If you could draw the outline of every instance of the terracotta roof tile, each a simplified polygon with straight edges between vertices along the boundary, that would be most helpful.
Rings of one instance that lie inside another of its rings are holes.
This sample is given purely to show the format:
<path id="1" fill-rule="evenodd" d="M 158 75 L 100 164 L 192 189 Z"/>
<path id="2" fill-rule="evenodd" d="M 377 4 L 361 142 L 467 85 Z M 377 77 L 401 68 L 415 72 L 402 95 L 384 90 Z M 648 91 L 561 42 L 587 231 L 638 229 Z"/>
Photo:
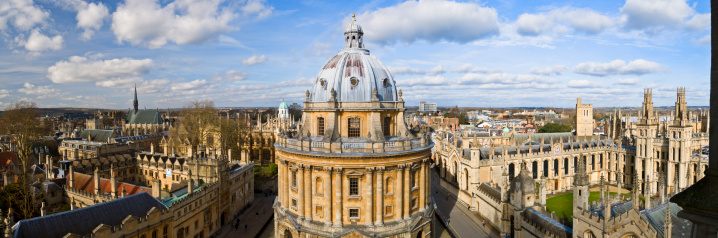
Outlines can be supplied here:
<path id="1" fill-rule="evenodd" d="M 88 175 L 82 173 L 74 172 L 74 186 L 76 189 L 80 189 L 90 193 L 95 193 L 95 186 L 93 176 Z M 117 185 L 117 192 L 121 194 L 123 187 L 126 192 L 126 195 L 131 195 L 139 193 L 143 191 L 151 193 L 151 188 L 120 182 L 118 180 Z M 111 180 L 104 178 L 100 178 L 100 193 L 111 193 L 112 191 Z"/>

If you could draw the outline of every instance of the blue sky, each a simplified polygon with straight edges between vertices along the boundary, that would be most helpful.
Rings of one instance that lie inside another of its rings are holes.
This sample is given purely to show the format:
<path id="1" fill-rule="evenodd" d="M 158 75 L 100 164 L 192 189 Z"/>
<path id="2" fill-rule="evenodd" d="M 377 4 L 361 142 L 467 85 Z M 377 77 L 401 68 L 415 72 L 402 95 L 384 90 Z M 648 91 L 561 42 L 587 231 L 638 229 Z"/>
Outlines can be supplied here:
<path id="1" fill-rule="evenodd" d="M 710 1 L 652 0 L 603 1 L 449 1 L 437 0 L 415 1 L 315 1 L 132 0 L 110 1 L 64 0 L 4 0 L 0 4 L 0 108 L 20 100 L 34 100 L 42 107 L 94 107 L 122 109 L 131 107 L 133 86 L 138 86 L 140 107 L 153 108 L 181 107 L 191 101 L 209 98 L 219 107 L 241 106 L 260 107 L 276 106 L 283 100 L 300 103 L 322 65 L 343 47 L 343 30 L 354 12 L 365 33 L 365 46 L 390 69 L 409 106 L 417 106 L 419 101 L 437 102 L 441 106 L 501 107 L 524 106 L 574 107 L 576 96 L 596 106 L 641 106 L 643 88 L 653 88 L 655 106 L 674 105 L 676 87 L 686 87 L 689 106 L 709 105 L 710 37 Z"/>

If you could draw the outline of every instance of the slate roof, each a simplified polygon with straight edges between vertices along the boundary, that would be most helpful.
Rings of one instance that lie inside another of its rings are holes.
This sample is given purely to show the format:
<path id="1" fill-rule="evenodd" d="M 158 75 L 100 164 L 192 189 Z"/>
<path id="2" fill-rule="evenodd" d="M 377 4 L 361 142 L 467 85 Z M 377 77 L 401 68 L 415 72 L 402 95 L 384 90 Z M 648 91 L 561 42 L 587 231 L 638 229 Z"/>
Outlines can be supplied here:
<path id="1" fill-rule="evenodd" d="M 87 129 L 82 131 L 80 137 L 83 139 L 88 139 L 88 135 L 91 139 L 90 141 L 97 142 L 106 142 L 109 140 L 108 139 L 116 137 L 116 136 L 113 130 L 107 130 L 91 129 Z"/>
<path id="2" fill-rule="evenodd" d="M 130 215 L 138 217 L 145 216 L 151 208 L 166 209 L 166 207 L 148 193 L 141 193 L 130 196 L 91 206 L 69 211 L 19 221 L 13 228 L 15 238 L 44 237 L 62 237 L 69 233 L 84 235 L 91 234 L 94 229 L 101 224 L 113 226 L 119 225 Z"/>
<path id="3" fill-rule="evenodd" d="M 670 204 L 671 208 L 671 221 L 672 226 L 671 231 L 671 237 L 688 237 L 692 232 L 692 222 L 684 219 L 677 216 L 677 213 L 683 209 L 676 204 L 668 202 L 651 209 L 642 211 L 642 214 L 647 218 L 649 222 L 659 233 L 663 237 L 665 237 L 664 231 L 665 220 L 665 216 L 667 204 Z"/>
<path id="4" fill-rule="evenodd" d="M 498 202 L 500 200 L 501 196 L 501 195 L 500 191 L 495 188 L 491 187 L 488 183 L 484 182 L 479 185 L 479 190 L 486 193 L 490 197 L 496 201 Z"/>
<path id="5" fill-rule="evenodd" d="M 129 111 L 126 123 L 129 124 L 162 124 L 165 122 L 164 121 L 160 115 L 160 112 L 156 110 L 139 110 L 135 113 L 134 111 Z"/>
<path id="6" fill-rule="evenodd" d="M 16 154 L 12 152 L 0 152 L 0 167 L 5 167 L 11 164 L 18 165 L 18 159 Z"/>
<path id="7" fill-rule="evenodd" d="M 557 237 L 561 237 L 570 238 L 572 235 L 572 228 L 562 224 L 559 222 L 552 219 L 544 214 L 537 211 L 532 208 L 527 208 L 522 215 L 529 221 L 530 221 L 538 227 L 542 228 L 549 231 Z"/>
<path id="8" fill-rule="evenodd" d="M 531 147 L 532 152 L 538 152 L 542 146 L 544 151 L 550 151 L 551 149 L 550 140 L 544 140 L 545 144 L 541 145 L 528 145 L 512 146 L 494 147 L 494 155 L 501 155 L 503 150 L 507 150 L 507 154 L 513 155 L 514 154 L 527 154 L 529 150 L 529 147 Z M 591 147 L 604 146 L 607 144 L 605 140 L 592 140 L 590 141 L 580 141 L 568 142 L 564 141 L 563 146 L 563 150 L 569 150 L 572 143 L 574 148 L 580 147 L 584 148 Z M 480 149 L 480 157 L 483 161 L 483 159 L 489 159 L 490 147 L 484 147 Z M 609 145 L 612 143 L 609 139 L 608 143 Z M 558 142 L 555 139 L 554 142 Z"/>
<path id="9" fill-rule="evenodd" d="M 77 189 L 83 190 L 90 193 L 95 193 L 94 177 L 83 173 L 74 172 L 74 187 Z M 143 192 L 143 191 L 151 193 L 151 188 L 139 186 L 121 182 L 117 181 L 117 193 L 121 194 L 123 187 L 127 195 L 131 195 Z M 100 178 L 100 192 L 104 194 L 105 193 L 111 193 L 112 191 L 111 180 L 104 178 Z"/>

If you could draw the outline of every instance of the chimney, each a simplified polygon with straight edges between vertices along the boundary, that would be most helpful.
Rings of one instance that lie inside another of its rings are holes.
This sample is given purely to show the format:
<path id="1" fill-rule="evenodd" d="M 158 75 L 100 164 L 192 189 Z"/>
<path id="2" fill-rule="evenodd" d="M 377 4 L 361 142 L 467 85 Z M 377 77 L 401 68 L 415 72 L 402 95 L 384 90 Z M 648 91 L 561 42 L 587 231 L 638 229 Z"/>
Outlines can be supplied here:
<path id="1" fill-rule="evenodd" d="M 154 145 L 152 142 L 150 148 L 150 153 L 153 154 L 154 154 Z"/>
<path id="2" fill-rule="evenodd" d="M 117 197 L 117 180 L 114 171 L 114 165 L 111 165 L 111 171 L 110 169 L 111 179 L 110 177 L 111 185 L 111 193 L 112 197 Z"/>
<path id="3" fill-rule="evenodd" d="M 194 182 L 192 178 L 192 173 L 191 168 L 188 172 L 188 194 L 191 194 L 193 192 L 194 186 Z"/>
<path id="4" fill-rule="evenodd" d="M 47 215 L 47 211 L 45 206 L 45 202 L 42 202 L 41 205 L 41 210 L 40 208 L 41 212 L 40 210 L 41 214 L 41 217 Z"/>
<path id="5" fill-rule="evenodd" d="M 69 165 L 69 171 L 67 177 L 68 175 L 68 186 L 74 188 L 74 167 L 71 162 Z"/>
<path id="6" fill-rule="evenodd" d="M 99 171 L 97 167 L 96 167 L 94 171 L 94 184 L 95 194 L 98 195 L 99 195 L 101 190 L 100 189 L 100 182 Z"/>
<path id="7" fill-rule="evenodd" d="M 76 204 L 74 198 L 75 197 L 71 197 L 70 208 L 71 210 L 75 210 L 76 208 Z"/>
<path id="8" fill-rule="evenodd" d="M 158 199 L 159 201 L 161 198 L 161 180 L 160 180 L 156 177 L 152 180 L 152 184 L 151 188 L 152 192 L 152 196 Z"/>

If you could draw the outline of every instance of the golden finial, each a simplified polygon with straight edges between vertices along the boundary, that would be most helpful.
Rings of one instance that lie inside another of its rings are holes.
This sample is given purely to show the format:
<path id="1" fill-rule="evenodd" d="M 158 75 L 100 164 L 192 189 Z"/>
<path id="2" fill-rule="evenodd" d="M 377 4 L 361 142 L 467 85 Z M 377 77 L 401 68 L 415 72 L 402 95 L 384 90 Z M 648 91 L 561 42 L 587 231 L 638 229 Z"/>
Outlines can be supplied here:
<path id="1" fill-rule="evenodd" d="M 352 18 L 354 19 L 355 18 L 355 14 L 353 12 L 352 14 Z"/>

